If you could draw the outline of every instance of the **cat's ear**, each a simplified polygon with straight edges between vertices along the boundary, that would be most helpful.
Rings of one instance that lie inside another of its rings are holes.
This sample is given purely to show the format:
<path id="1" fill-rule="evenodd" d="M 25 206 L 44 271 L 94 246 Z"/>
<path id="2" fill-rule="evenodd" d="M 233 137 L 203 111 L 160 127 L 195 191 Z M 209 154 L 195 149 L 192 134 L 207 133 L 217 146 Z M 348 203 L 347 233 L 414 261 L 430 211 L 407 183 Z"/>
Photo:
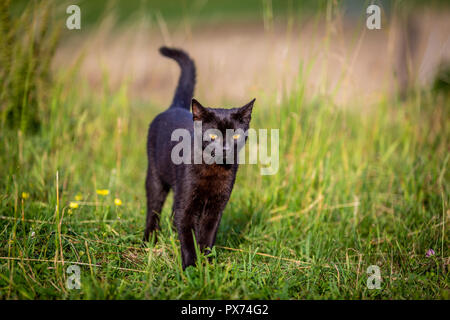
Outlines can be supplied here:
<path id="1" fill-rule="evenodd" d="M 251 115 L 254 104 L 254 103 L 256 99 L 255 98 L 242 107 L 238 109 L 239 110 L 235 113 L 234 117 L 239 120 L 246 123 L 249 123 L 251 119 Z"/>
<path id="2" fill-rule="evenodd" d="M 208 118 L 209 114 L 209 111 L 199 103 L 196 99 L 192 99 L 192 108 L 193 120 L 196 121 L 204 121 Z"/>

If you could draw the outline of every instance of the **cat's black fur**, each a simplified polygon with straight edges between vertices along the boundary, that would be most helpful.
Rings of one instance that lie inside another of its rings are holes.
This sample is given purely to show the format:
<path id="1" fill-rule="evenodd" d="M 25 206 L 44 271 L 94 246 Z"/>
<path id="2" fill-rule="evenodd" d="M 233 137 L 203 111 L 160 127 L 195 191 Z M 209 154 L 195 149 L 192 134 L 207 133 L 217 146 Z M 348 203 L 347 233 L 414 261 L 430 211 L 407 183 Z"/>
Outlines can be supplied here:
<path id="1" fill-rule="evenodd" d="M 181 66 L 181 74 L 171 106 L 164 112 L 158 115 L 150 125 L 147 144 L 148 166 L 146 182 L 147 204 L 147 214 L 144 241 L 148 241 L 151 236 L 156 240 L 156 231 L 159 227 L 160 213 L 166 197 L 171 188 L 174 193 L 174 201 L 173 205 L 174 223 L 178 233 L 181 246 L 182 265 L 183 269 L 196 263 L 196 256 L 193 233 L 201 251 L 213 247 L 223 211 L 230 197 L 238 168 L 238 163 L 228 164 L 174 164 L 171 159 L 171 150 L 179 141 L 171 141 L 171 133 L 178 128 L 184 128 L 190 131 L 193 138 L 194 120 L 202 120 L 203 131 L 212 128 L 219 129 L 225 138 L 227 129 L 241 129 L 246 132 L 249 127 L 254 100 L 242 107 L 229 109 L 206 108 L 196 101 L 192 99 L 194 90 L 196 73 L 194 63 L 184 51 L 176 49 L 161 47 L 160 54 L 173 59 Z M 192 102 L 192 114 L 189 110 Z"/>

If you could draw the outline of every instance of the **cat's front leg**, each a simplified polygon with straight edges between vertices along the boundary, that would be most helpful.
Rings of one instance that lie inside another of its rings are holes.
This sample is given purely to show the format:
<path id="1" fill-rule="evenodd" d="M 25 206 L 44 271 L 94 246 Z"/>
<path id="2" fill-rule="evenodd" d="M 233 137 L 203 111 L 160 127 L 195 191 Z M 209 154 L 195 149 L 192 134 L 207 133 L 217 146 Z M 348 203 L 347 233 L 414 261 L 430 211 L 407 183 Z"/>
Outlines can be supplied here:
<path id="1" fill-rule="evenodd" d="M 186 211 L 182 210 L 177 210 L 174 215 L 175 223 L 180 241 L 181 249 L 182 267 L 184 271 L 188 266 L 195 265 L 196 259 L 196 255 L 193 235 L 195 226 L 195 216 L 189 215 Z"/>
<path id="2" fill-rule="evenodd" d="M 210 253 L 210 249 L 214 246 L 215 241 L 222 214 L 221 212 L 209 212 L 201 216 L 199 225 L 198 236 L 198 242 L 200 250 L 206 254 L 206 255 Z"/>

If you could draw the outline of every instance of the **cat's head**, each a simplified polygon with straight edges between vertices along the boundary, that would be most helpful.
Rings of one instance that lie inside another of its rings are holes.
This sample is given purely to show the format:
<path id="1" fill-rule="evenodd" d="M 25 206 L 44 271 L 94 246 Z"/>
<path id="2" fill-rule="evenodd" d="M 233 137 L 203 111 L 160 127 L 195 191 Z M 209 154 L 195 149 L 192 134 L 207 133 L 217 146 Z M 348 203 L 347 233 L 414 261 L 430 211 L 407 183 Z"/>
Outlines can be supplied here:
<path id="1" fill-rule="evenodd" d="M 192 102 L 192 112 L 194 121 L 201 121 L 202 125 L 203 143 L 203 149 L 205 149 L 208 145 L 222 148 L 224 156 L 231 147 L 234 151 L 238 151 L 233 153 L 236 155 L 245 144 L 247 138 L 246 134 L 250 124 L 252 111 L 255 100 L 254 99 L 242 107 L 226 109 L 222 108 L 210 108 L 202 106 L 197 100 L 193 99 Z"/>

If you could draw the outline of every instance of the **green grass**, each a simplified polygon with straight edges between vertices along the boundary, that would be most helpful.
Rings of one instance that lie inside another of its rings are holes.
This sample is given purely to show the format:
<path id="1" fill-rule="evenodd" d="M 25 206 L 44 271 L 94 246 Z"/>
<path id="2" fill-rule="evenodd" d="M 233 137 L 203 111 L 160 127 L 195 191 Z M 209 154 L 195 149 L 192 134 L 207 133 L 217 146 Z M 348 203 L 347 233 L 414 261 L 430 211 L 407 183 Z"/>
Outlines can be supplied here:
<path id="1" fill-rule="evenodd" d="M 40 135 L 25 135 L 1 127 L 0 151 L 0 299 L 82 298 L 215 299 L 311 299 L 374 299 L 449 298 L 448 249 L 449 154 L 449 96 L 433 96 L 423 91 L 403 102 L 385 100 L 369 110 L 335 108 L 319 97 L 308 103 L 304 101 L 301 87 L 283 100 L 281 107 L 275 107 L 271 97 L 259 99 L 254 109 L 253 128 L 280 128 L 280 171 L 274 176 L 261 176 L 257 165 L 241 166 L 232 196 L 223 216 L 211 265 L 200 257 L 199 266 L 182 273 L 177 235 L 171 228 L 169 199 L 164 208 L 162 231 L 157 246 L 149 250 L 141 248 L 145 214 L 144 184 L 146 165 L 145 145 L 147 125 L 163 106 L 130 103 L 125 85 L 117 92 L 104 91 L 94 95 L 83 83 L 75 84 L 68 74 L 58 79 L 50 93 L 50 116 L 44 119 Z M 91 265 L 81 265 L 82 290 L 66 290 L 66 269 L 73 261 Z M 366 269 L 371 265 L 379 265 L 383 282 L 380 290 L 368 290 Z M 69 210 L 69 204 L 78 193 L 84 197 L 78 208 Z M 96 195 L 96 189 L 109 189 L 111 194 L 105 196 Z M 113 198 L 121 198 L 123 206 L 114 206 Z M 437 253 L 427 258 L 425 253 L 430 247 Z M 22 192 L 29 193 L 29 197 L 23 200 Z"/>
<path id="2" fill-rule="evenodd" d="M 261 176 L 258 165 L 241 165 L 233 193 L 223 215 L 211 264 L 201 255 L 197 267 L 182 272 L 178 240 L 170 221 L 171 196 L 165 204 L 159 241 L 155 247 L 142 248 L 145 211 L 146 136 L 148 124 L 165 106 L 137 102 L 129 98 L 127 84 L 115 92 L 110 90 L 105 75 L 103 91 L 95 92 L 76 76 L 77 65 L 57 76 L 45 93 L 47 100 L 37 109 L 40 125 L 37 133 L 28 134 L 12 129 L 4 119 L 0 124 L 0 299 L 182 299 L 436 299 L 449 299 L 449 253 L 448 238 L 450 103 L 448 92 L 426 90 L 415 92 L 403 102 L 387 96 L 371 108 L 335 107 L 326 97 L 304 98 L 305 84 L 300 77 L 297 86 L 277 107 L 275 93 L 257 92 L 252 128 L 280 128 L 280 170 L 273 176 Z M 77 263 L 81 269 L 81 290 L 66 289 L 67 267 Z M 381 289 L 367 289 L 367 267 L 378 265 L 382 276 Z M 99 189 L 109 189 L 109 194 L 103 197 L 95 192 Z M 78 209 L 69 207 L 81 195 Z M 434 257 L 424 255 L 430 248 L 435 251 Z M 122 199 L 121 207 L 114 204 L 114 198 Z"/>
<path id="3" fill-rule="evenodd" d="M 132 22 L 138 17 L 154 18 L 159 15 L 172 26 L 179 24 L 201 24 L 213 22 L 222 24 L 243 21 L 261 22 L 262 12 L 269 9 L 281 20 L 286 19 L 288 14 L 307 15 L 315 11 L 325 9 L 327 0 L 305 0 L 301 1 L 283 0 L 260 0 L 230 1 L 212 0 L 202 1 L 174 0 L 170 1 L 160 0 L 127 1 L 113 0 L 103 0 L 91 1 L 87 0 L 69 1 L 65 0 L 52 3 L 55 7 L 54 15 L 65 20 L 67 16 L 66 11 L 67 5 L 78 4 L 82 13 L 82 29 L 94 27 L 100 23 L 104 17 L 112 15 L 117 20 L 117 24 L 120 25 Z M 30 4 L 28 0 L 17 0 L 12 3 L 13 14 L 18 15 Z M 72 35 L 68 32 L 67 36 Z"/>

